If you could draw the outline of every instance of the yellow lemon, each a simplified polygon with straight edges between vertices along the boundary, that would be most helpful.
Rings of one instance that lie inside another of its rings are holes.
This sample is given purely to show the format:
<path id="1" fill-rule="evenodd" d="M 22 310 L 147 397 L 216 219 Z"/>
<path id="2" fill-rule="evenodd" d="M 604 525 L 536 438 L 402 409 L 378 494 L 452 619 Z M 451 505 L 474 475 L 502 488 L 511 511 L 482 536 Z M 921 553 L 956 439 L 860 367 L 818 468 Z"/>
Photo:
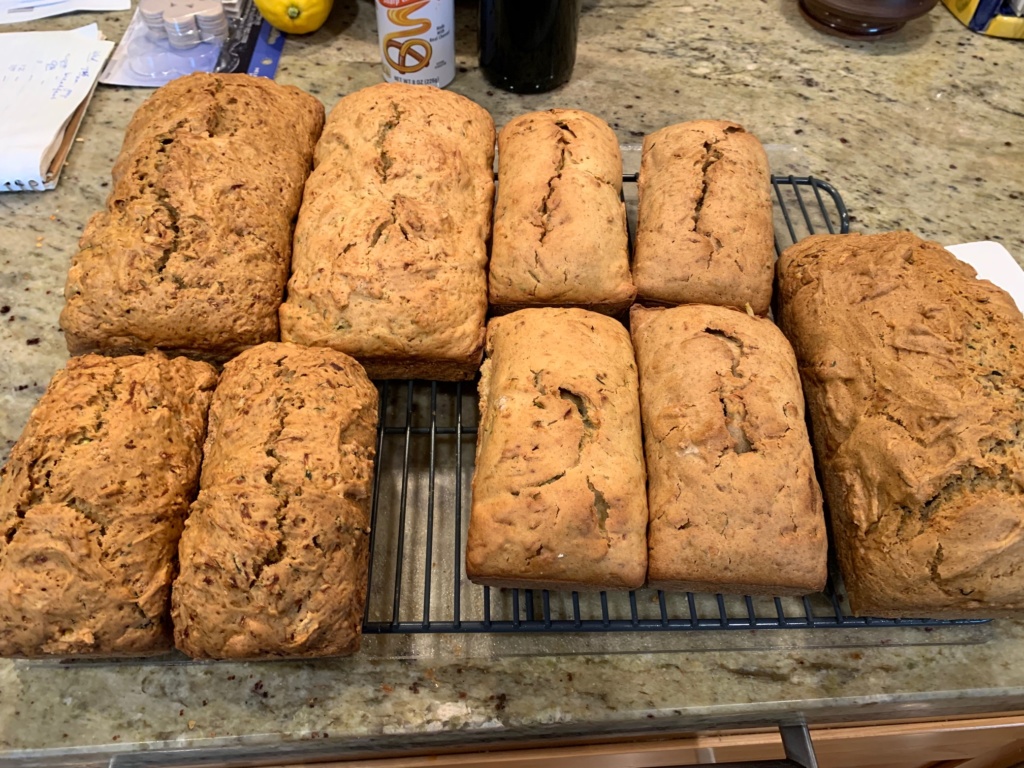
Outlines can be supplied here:
<path id="1" fill-rule="evenodd" d="M 285 33 L 302 34 L 313 32 L 320 28 L 328 17 L 332 7 L 332 0 L 254 0 L 257 7 L 263 16 L 272 26 Z"/>

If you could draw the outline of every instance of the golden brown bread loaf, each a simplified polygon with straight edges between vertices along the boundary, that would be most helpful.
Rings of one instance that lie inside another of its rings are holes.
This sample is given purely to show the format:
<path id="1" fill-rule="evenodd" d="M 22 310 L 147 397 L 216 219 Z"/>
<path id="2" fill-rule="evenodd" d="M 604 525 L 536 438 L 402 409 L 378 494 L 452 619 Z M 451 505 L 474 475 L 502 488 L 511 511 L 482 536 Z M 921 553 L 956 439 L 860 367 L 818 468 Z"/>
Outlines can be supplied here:
<path id="1" fill-rule="evenodd" d="M 495 311 L 502 312 L 533 306 L 575 306 L 611 314 L 627 309 L 636 295 L 630 274 L 625 208 L 622 199 L 622 160 L 617 137 L 604 120 L 576 109 L 554 109 L 522 115 L 509 122 L 498 135 L 499 177 L 489 278 L 489 300 Z"/>
<path id="2" fill-rule="evenodd" d="M 212 402 L 199 497 L 192 506 L 179 549 L 181 571 L 171 593 L 176 646 L 197 658 L 313 657 L 353 653 L 359 647 L 367 584 L 369 515 L 377 418 L 377 391 L 355 360 L 335 351 L 272 342 L 249 350 L 227 364 Z"/>
<path id="3" fill-rule="evenodd" d="M 692 305 L 666 309 L 632 308 L 631 327 L 637 358 L 649 484 L 649 586 L 667 589 L 759 595 L 800 595 L 822 590 L 827 576 L 827 547 L 824 515 L 804 418 L 804 404 L 795 358 L 786 338 L 772 322 L 725 307 Z"/>
<path id="4" fill-rule="evenodd" d="M 494 124 L 486 110 L 462 96 L 435 88 L 383 83 L 345 96 L 332 111 L 315 153 L 315 169 L 308 181 L 295 233 L 293 268 L 286 301 L 280 309 L 283 340 L 333 348 L 358 358 L 372 378 L 468 379 L 475 375 L 481 359 L 487 303 L 486 270 L 493 192 Z"/>
<path id="5" fill-rule="evenodd" d="M 639 179 L 639 208 L 634 274 L 639 302 L 657 304 L 701 303 L 745 308 L 747 304 L 760 316 L 769 310 L 775 259 L 768 161 L 760 142 L 740 126 L 729 122 L 701 120 L 669 126 L 645 137 Z"/>
<path id="6" fill-rule="evenodd" d="M 1024 610 L 1024 452 L 1021 439 L 1024 423 L 1024 321 L 1009 296 L 935 243 L 923 241 L 907 231 L 877 235 L 813 236 L 786 250 L 778 265 L 782 325 L 796 352 L 813 421 L 814 440 L 832 518 L 834 539 L 852 609 L 859 614 L 887 616 L 992 616 Z"/>
<path id="7" fill-rule="evenodd" d="M 134 114 L 113 170 L 113 185 L 104 210 L 90 218 L 68 275 L 61 323 L 71 353 L 91 351 L 118 354 L 158 348 L 210 360 L 224 361 L 249 346 L 279 338 L 278 313 L 289 269 L 292 227 L 325 113 L 320 101 L 296 88 L 281 86 L 265 78 L 200 73 L 182 77 L 157 90 Z"/>
<path id="8" fill-rule="evenodd" d="M 218 377 L 208 364 L 152 353 L 146 356 L 110 358 L 94 355 L 73 358 L 52 379 L 0 474 L 0 656 L 79 655 L 140 655 L 170 649 L 169 592 L 175 568 L 178 539 L 198 481 L 207 410 Z"/>
<path id="9" fill-rule="evenodd" d="M 473 582 L 494 586 L 565 589 L 639 588 L 646 575 L 647 510 L 636 370 L 628 333 L 620 322 L 582 309 L 528 309 L 490 320 L 486 355 L 479 386 L 481 414 L 466 557 L 466 573 Z"/>

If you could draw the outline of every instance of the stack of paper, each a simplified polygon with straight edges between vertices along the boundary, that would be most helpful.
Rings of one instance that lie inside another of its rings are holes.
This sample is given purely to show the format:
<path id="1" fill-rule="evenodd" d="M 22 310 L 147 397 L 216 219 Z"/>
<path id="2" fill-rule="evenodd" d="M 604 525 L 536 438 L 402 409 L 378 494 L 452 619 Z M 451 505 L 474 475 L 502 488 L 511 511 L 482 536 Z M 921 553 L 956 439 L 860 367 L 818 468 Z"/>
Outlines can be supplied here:
<path id="1" fill-rule="evenodd" d="M 53 189 L 104 63 L 114 44 L 103 39 L 95 23 L 74 31 L 9 33 L 0 34 L 0 191 Z"/>

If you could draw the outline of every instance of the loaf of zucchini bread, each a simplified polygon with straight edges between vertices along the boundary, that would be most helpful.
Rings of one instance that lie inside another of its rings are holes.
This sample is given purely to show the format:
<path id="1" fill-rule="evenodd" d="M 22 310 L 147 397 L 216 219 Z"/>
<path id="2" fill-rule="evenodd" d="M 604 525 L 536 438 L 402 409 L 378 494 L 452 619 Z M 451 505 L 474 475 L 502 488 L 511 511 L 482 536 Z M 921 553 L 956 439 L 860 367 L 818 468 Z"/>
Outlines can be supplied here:
<path id="1" fill-rule="evenodd" d="M 341 100 L 332 111 L 316 149 L 315 168 L 307 184 L 295 234 L 293 265 L 287 297 L 280 314 L 283 340 L 302 344 L 331 347 L 357 358 L 372 378 L 468 379 L 474 377 L 481 360 L 487 304 L 487 242 L 490 234 L 493 191 L 494 125 L 486 110 L 463 96 L 436 88 L 385 83 L 352 93 Z"/>
<path id="2" fill-rule="evenodd" d="M 639 208 L 634 270 L 638 301 L 646 304 L 667 305 L 698 303 L 750 308 L 759 316 L 768 312 L 772 288 L 774 253 L 769 164 L 765 152 L 757 138 L 732 122 L 700 120 L 670 126 L 645 136 L 638 187 Z"/>
<path id="3" fill-rule="evenodd" d="M 278 312 L 288 275 L 293 225 L 325 114 L 320 101 L 296 88 L 249 75 L 197 73 L 176 79 L 153 93 L 133 115 L 113 170 L 113 184 L 104 209 L 89 220 L 68 274 L 61 322 L 71 354 L 95 351 L 122 355 L 155 348 L 221 362 L 250 346 L 279 338 Z"/>
<path id="4" fill-rule="evenodd" d="M 548 308 L 522 310 L 489 321 L 486 356 L 480 382 L 480 424 L 466 557 L 466 574 L 477 583 L 494 586 L 565 589 L 637 588 L 644 583 L 647 563 L 646 541 L 647 509 L 636 368 L 628 333 L 621 323 L 605 315 L 579 309 Z"/>
<path id="5" fill-rule="evenodd" d="M 505 125 L 498 135 L 499 177 L 489 278 L 489 300 L 495 311 L 504 312 L 535 306 L 575 306 L 611 314 L 627 309 L 636 295 L 630 274 L 625 207 L 622 198 L 622 160 L 617 137 L 604 120 L 576 109 L 554 109 L 520 115 Z"/>
<path id="6" fill-rule="evenodd" d="M 784 251 L 778 266 L 781 323 L 796 352 L 807 397 L 838 557 L 851 605 L 856 613 L 883 616 L 994 616 L 1024 611 L 1024 320 L 1008 294 L 987 281 L 977 279 L 974 270 L 938 245 L 904 231 L 873 235 L 822 235 L 810 237 Z"/>
<path id="7" fill-rule="evenodd" d="M 156 351 L 145 356 L 108 357 L 91 355 L 73 358 L 52 379 L 0 474 L 0 656 L 141 655 L 170 649 L 169 598 L 179 537 L 198 483 L 208 408 L 218 376 L 210 365 L 182 358 L 168 359 Z"/>
<path id="8" fill-rule="evenodd" d="M 213 399 L 198 500 L 192 505 L 179 550 L 181 569 L 171 594 L 176 647 L 196 658 L 310 657 L 349 654 L 359 648 L 367 585 L 369 519 L 377 417 L 377 391 L 356 361 L 337 351 L 272 342 L 252 348 L 228 363 Z"/>
<path id="9" fill-rule="evenodd" d="M 691 305 L 665 309 L 633 307 L 630 325 L 637 358 L 649 482 L 649 584 L 654 587 L 690 591 L 772 595 L 805 594 L 822 590 L 826 580 L 827 550 L 824 514 L 804 418 L 804 402 L 794 355 L 784 336 L 771 321 L 728 308 L 706 305 Z"/>

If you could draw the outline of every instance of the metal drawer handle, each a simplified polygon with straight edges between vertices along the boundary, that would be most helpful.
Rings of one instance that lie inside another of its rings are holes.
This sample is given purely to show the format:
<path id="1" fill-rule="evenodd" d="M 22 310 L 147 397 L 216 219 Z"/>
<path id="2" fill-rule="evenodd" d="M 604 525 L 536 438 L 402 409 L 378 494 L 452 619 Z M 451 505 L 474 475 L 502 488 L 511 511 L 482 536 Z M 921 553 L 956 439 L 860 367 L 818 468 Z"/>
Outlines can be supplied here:
<path id="1" fill-rule="evenodd" d="M 808 727 L 804 723 L 799 725 L 780 725 L 779 728 L 786 757 L 781 760 L 763 760 L 723 763 L 714 763 L 719 768 L 818 768 L 815 754 Z"/>

